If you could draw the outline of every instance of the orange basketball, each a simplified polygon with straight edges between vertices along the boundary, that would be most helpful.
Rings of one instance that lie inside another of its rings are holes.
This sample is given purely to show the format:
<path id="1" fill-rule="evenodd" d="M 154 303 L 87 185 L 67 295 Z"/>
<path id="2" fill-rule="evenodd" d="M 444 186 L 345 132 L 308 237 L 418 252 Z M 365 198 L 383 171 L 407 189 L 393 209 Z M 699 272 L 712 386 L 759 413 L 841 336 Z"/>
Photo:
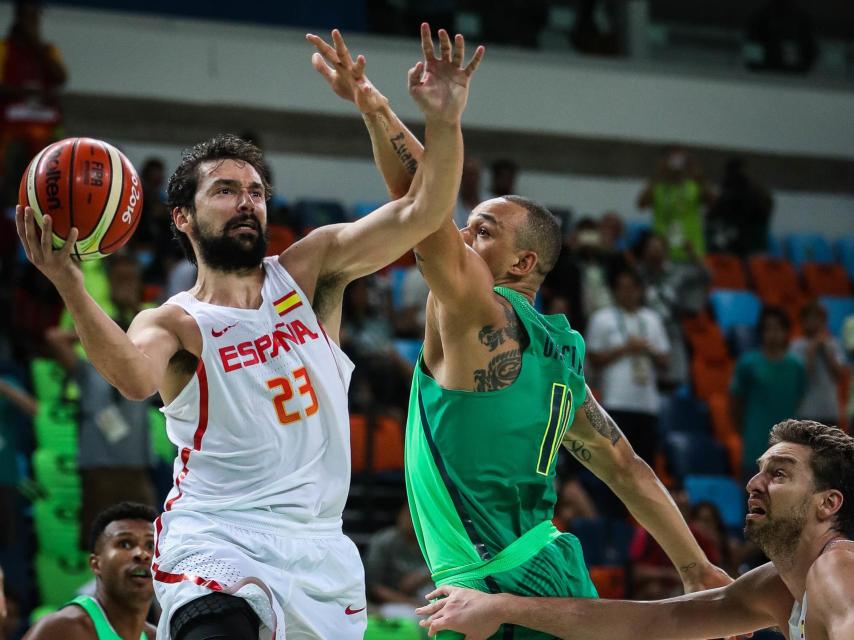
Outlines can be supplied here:
<path id="1" fill-rule="evenodd" d="M 43 215 L 50 215 L 53 221 L 53 247 L 59 248 L 63 246 L 72 227 L 78 227 L 78 236 L 72 254 L 80 260 L 98 259 L 114 252 L 124 245 L 137 227 L 142 209 L 142 188 L 136 171 L 124 154 L 108 143 L 90 138 L 68 138 L 49 145 L 33 158 L 22 178 L 19 191 L 19 204 L 32 207 L 37 225 L 43 229 Z"/>

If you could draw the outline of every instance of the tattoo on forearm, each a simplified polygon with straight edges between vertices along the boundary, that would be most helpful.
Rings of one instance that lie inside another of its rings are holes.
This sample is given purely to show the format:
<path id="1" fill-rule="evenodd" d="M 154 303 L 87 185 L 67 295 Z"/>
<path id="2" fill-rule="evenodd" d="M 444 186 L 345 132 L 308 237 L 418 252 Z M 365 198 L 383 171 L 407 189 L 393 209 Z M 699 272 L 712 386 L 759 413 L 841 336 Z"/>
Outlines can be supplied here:
<path id="1" fill-rule="evenodd" d="M 404 142 L 405 135 L 402 131 L 389 139 L 392 146 L 400 160 L 404 168 L 408 173 L 413 174 L 416 172 L 418 164 L 417 160 L 412 155 Z"/>
<path id="2" fill-rule="evenodd" d="M 591 460 L 592 456 L 591 452 L 586 448 L 585 442 L 578 440 L 572 439 L 568 441 L 569 448 L 572 454 L 577 458 L 585 462 L 589 462 Z"/>
<path id="3" fill-rule="evenodd" d="M 684 573 L 694 569 L 697 565 L 696 561 L 689 564 L 679 567 L 680 572 Z"/>
<path id="4" fill-rule="evenodd" d="M 591 426 L 602 436 L 610 440 L 612 445 L 616 445 L 622 437 L 622 434 L 614 421 L 600 408 L 592 397 L 589 394 L 583 405 L 584 412 Z"/>
<path id="5" fill-rule="evenodd" d="M 478 335 L 478 340 L 492 352 L 507 339 L 519 342 L 522 332 L 518 318 L 512 308 L 505 308 L 504 311 L 507 323 L 505 327 L 501 328 L 496 328 L 491 325 L 487 325 L 482 328 Z"/>
<path id="6" fill-rule="evenodd" d="M 493 391 L 507 387 L 515 381 L 521 368 L 521 353 L 518 348 L 498 354 L 490 361 L 485 369 L 478 369 L 474 371 L 475 391 Z"/>

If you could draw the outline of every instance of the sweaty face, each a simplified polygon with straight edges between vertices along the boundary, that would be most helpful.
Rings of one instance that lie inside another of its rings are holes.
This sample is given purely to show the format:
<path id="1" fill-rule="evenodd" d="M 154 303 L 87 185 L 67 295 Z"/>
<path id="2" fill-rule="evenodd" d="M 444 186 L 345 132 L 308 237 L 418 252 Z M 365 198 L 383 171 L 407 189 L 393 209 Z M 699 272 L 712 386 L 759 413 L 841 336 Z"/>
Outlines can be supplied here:
<path id="1" fill-rule="evenodd" d="M 758 461 L 760 470 L 748 483 L 748 510 L 744 532 L 747 538 L 757 544 L 771 560 L 784 560 L 792 557 L 803 530 L 808 521 L 815 491 L 812 472 L 809 466 L 811 451 L 807 446 L 783 442 L 772 446 Z"/>
<path id="2" fill-rule="evenodd" d="M 517 250 L 515 244 L 517 232 L 520 224 L 524 223 L 527 213 L 521 207 L 502 198 L 496 198 L 480 204 L 476 207 L 469 218 L 467 226 L 461 230 L 464 240 L 487 264 L 494 278 L 504 275 L 515 262 Z"/>
<path id="3" fill-rule="evenodd" d="M 154 594 L 150 568 L 154 546 L 154 535 L 153 524 L 145 520 L 127 520 L 115 520 L 108 525 L 99 539 L 94 555 L 93 568 L 96 576 L 100 578 L 104 590 L 117 600 L 130 606 L 142 606 L 151 601 Z"/>
<path id="4" fill-rule="evenodd" d="M 259 266 L 265 256 L 267 247 L 266 230 L 266 203 L 263 183 L 258 173 L 252 165 L 238 160 L 228 160 L 203 162 L 199 168 L 200 179 L 195 198 L 195 213 L 191 218 L 192 237 L 196 240 L 200 260 L 213 269 L 225 272 L 241 271 Z"/>

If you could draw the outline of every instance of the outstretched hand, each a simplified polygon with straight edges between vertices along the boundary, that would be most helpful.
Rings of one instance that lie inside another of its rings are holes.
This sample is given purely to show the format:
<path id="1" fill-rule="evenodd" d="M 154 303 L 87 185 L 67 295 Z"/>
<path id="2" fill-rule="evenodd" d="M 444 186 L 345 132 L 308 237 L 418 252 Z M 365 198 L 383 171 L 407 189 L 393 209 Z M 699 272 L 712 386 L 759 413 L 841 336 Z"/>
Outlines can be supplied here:
<path id="1" fill-rule="evenodd" d="M 366 59 L 360 54 L 354 61 L 339 30 L 335 29 L 330 33 L 334 47 L 318 36 L 310 33 L 305 38 L 318 49 L 312 56 L 311 60 L 314 67 L 327 82 L 331 88 L 339 97 L 355 103 L 362 114 L 375 112 L 388 104 L 388 100 L 381 94 L 365 75 Z"/>
<path id="2" fill-rule="evenodd" d="M 453 44 L 444 28 L 439 30 L 440 56 L 436 58 L 430 27 L 424 22 L 421 26 L 421 40 L 424 59 L 416 64 L 409 72 L 409 88 L 410 94 L 428 119 L 433 118 L 449 122 L 458 122 L 465 107 L 468 95 L 469 83 L 485 53 L 483 45 L 478 47 L 468 64 L 463 68 L 465 49 L 464 37 L 460 34 L 456 35 Z"/>
<path id="3" fill-rule="evenodd" d="M 71 257 L 72 250 L 78 237 L 78 230 L 73 226 L 63 247 L 59 249 L 54 249 L 52 243 L 53 236 L 52 221 L 50 215 L 45 215 L 42 222 L 43 228 L 39 234 L 35 221 L 35 214 L 31 208 L 17 205 L 15 217 L 17 232 L 24 248 L 27 259 L 52 282 L 57 286 L 69 278 L 81 277 L 80 272 L 72 262 Z"/>
<path id="4" fill-rule="evenodd" d="M 689 593 L 722 587 L 725 587 L 735 581 L 724 570 L 708 562 L 695 571 L 682 574 L 683 586 L 686 593 Z M 745 640 L 752 637 L 752 632 L 741 636 L 728 638 L 727 640 Z"/>
<path id="5" fill-rule="evenodd" d="M 416 610 L 416 615 L 429 616 L 418 624 L 428 629 L 428 637 L 432 637 L 442 630 L 452 630 L 463 634 L 467 640 L 485 640 L 498 631 L 500 623 L 497 607 L 497 596 L 469 589 L 451 586 L 442 586 L 426 596 L 429 599 L 440 599 Z"/>

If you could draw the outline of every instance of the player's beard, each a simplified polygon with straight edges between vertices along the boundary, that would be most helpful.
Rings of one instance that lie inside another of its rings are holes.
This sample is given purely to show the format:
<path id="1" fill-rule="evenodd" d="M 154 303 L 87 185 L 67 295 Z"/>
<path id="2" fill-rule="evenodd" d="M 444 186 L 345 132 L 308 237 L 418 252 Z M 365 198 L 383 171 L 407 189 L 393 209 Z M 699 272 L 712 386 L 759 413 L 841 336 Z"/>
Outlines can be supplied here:
<path id="1" fill-rule="evenodd" d="M 191 222 L 198 244 L 201 260 L 209 267 L 217 271 L 226 272 L 237 272 L 258 267 L 265 257 L 267 249 L 267 242 L 266 229 L 262 229 L 260 222 L 253 214 L 229 222 L 220 234 L 212 234 L 198 224 L 198 220 L 194 217 Z M 251 241 L 246 240 L 249 234 L 235 236 L 230 234 L 231 229 L 248 220 L 254 221 L 258 232 Z"/>
<path id="2" fill-rule="evenodd" d="M 792 560 L 806 522 L 810 499 L 808 495 L 800 504 L 795 506 L 790 515 L 775 517 L 769 504 L 764 518 L 760 521 L 748 520 L 744 529 L 745 537 L 756 544 L 768 558 L 775 562 L 788 562 Z"/>

